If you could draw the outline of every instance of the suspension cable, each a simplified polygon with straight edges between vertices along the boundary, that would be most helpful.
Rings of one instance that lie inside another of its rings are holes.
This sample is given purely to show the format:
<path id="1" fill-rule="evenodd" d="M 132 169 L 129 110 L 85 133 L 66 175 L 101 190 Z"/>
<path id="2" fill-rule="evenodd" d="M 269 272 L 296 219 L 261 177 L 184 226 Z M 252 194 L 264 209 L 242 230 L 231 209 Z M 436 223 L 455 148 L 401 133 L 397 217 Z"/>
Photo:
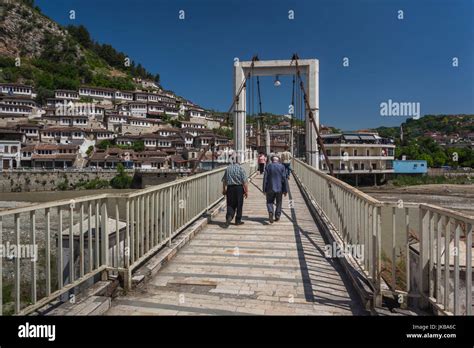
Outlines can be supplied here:
<path id="1" fill-rule="evenodd" d="M 294 155 L 294 127 L 295 107 L 295 77 L 293 74 L 292 85 L 292 98 L 291 100 L 292 112 L 290 115 L 290 142 L 292 154 L 293 157 Z"/>
<path id="2" fill-rule="evenodd" d="M 239 99 L 240 95 L 245 87 L 246 87 L 248 79 L 252 76 L 250 70 L 244 78 L 240 86 L 239 87 L 238 91 L 234 97 L 230 106 L 227 112 L 227 124 L 229 124 L 230 114 L 234 107 L 236 103 Z M 200 155 L 197 160 L 194 164 L 190 174 L 193 175 L 199 163 L 201 163 L 202 159 L 211 146 L 211 144 L 208 144 L 204 150 L 200 154 Z M 256 54 L 252 59 L 250 69 L 252 72 L 253 70 L 255 61 L 256 61 L 260 60 Z M 221 125 L 217 128 L 221 130 Z M 214 154 L 211 155 L 214 156 Z M 244 131 L 245 133 L 245 128 Z"/>
<path id="3" fill-rule="evenodd" d="M 259 76 L 257 76 L 257 88 L 259 104 L 259 114 L 262 114 L 262 103 L 260 87 Z"/>
<path id="4" fill-rule="evenodd" d="M 296 68 L 297 76 L 300 82 L 300 87 L 303 94 L 303 98 L 305 106 L 308 111 L 308 117 L 316 133 L 317 137 L 317 142 L 324 156 L 326 164 L 329 170 L 331 176 L 334 176 L 334 174 L 328 158 L 324 144 L 320 135 L 319 130 L 314 119 L 313 111 L 311 110 L 304 85 L 301 77 L 301 73 L 299 68 L 298 61 L 299 58 L 297 54 L 294 54 L 291 61 L 290 66 L 294 60 Z"/>

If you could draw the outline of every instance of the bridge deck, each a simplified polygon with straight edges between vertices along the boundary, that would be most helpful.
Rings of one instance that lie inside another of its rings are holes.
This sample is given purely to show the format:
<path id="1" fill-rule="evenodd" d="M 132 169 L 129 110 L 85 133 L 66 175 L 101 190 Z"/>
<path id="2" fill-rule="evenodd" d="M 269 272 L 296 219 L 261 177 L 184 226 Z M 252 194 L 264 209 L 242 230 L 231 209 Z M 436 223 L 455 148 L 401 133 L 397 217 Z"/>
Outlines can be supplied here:
<path id="1" fill-rule="evenodd" d="M 360 315 L 365 313 L 346 279 L 340 266 L 336 261 L 324 257 L 324 241 L 294 180 L 290 180 L 290 194 L 285 198 L 282 219 L 271 226 L 268 222 L 264 198 L 260 189 L 263 177 L 258 175 L 251 180 L 249 199 L 244 202 L 244 225 L 238 226 L 231 225 L 227 230 L 222 227 L 225 213 L 221 211 L 218 216 L 186 246 L 152 279 L 141 288 L 114 300 L 107 315 L 224 315 L 247 314 L 292 315 Z M 293 208 L 289 208 L 288 199 L 293 199 Z"/>

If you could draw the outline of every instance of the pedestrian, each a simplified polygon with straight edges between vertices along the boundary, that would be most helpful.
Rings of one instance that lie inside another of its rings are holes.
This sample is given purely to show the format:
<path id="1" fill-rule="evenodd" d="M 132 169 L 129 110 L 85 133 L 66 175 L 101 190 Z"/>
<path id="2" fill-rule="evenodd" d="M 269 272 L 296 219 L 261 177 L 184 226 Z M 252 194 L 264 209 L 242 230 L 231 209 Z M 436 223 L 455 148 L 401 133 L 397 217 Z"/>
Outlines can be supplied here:
<path id="1" fill-rule="evenodd" d="M 260 174 L 263 174 L 265 166 L 267 159 L 264 153 L 262 152 L 260 152 L 258 158 L 258 165 Z"/>
<path id="2" fill-rule="evenodd" d="M 222 178 L 223 188 L 223 193 L 226 197 L 227 206 L 226 221 L 225 226 L 228 227 L 235 215 L 235 224 L 240 225 L 244 223 L 242 220 L 242 214 L 244 197 L 248 198 L 248 179 L 244 169 L 239 164 L 235 162 L 235 158 L 231 156 L 231 164 L 226 169 Z"/>
<path id="3" fill-rule="evenodd" d="M 279 221 L 282 209 L 282 195 L 287 195 L 288 189 L 288 183 L 286 175 L 285 167 L 279 162 L 279 158 L 277 156 L 273 156 L 270 164 L 266 166 L 263 182 L 263 190 L 266 196 L 267 211 L 268 211 L 270 224 L 274 221 Z M 276 206 L 274 212 L 274 204 Z"/>
<path id="4" fill-rule="evenodd" d="M 267 162 L 268 164 L 272 163 L 272 158 L 278 155 L 273 151 L 275 150 L 270 150 L 270 154 L 267 157 Z"/>
<path id="5" fill-rule="evenodd" d="M 289 181 L 291 170 L 291 160 L 292 156 L 290 152 L 287 150 L 289 149 L 287 145 L 285 148 L 285 150 L 280 156 L 282 163 L 285 168 L 286 172 L 286 176 Z"/>

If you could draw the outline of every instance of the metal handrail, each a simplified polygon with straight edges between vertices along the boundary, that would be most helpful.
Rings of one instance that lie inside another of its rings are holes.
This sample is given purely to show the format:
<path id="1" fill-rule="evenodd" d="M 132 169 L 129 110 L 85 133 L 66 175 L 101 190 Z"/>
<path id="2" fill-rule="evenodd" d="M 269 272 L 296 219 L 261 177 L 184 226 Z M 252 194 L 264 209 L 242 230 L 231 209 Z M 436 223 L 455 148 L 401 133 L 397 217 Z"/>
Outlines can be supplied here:
<path id="1" fill-rule="evenodd" d="M 355 260 L 374 290 L 374 306 L 380 306 L 382 293 L 385 288 L 404 306 L 413 305 L 424 309 L 429 308 L 437 314 L 472 315 L 472 262 L 472 240 L 474 217 L 442 207 L 427 204 L 396 202 L 382 202 L 339 180 L 296 159 L 293 162 L 294 172 L 306 192 L 311 198 L 319 213 L 333 229 L 345 247 L 354 243 L 363 245 L 365 252 L 362 260 Z M 452 250 L 457 252 L 450 257 Z"/>
<path id="2" fill-rule="evenodd" d="M 125 272 L 129 280 L 132 271 L 164 246 L 170 245 L 174 237 L 214 205 L 223 199 L 220 183 L 225 166 L 217 169 L 137 191 L 122 194 L 108 193 L 44 203 L 6 210 L 0 212 L 0 244 L 5 243 L 29 251 L 28 246 L 37 248 L 35 255 L 26 255 L 18 254 L 10 260 L 0 259 L 0 316 L 4 312 L 3 285 L 3 274 L 14 274 L 8 287 L 13 286 L 12 298 L 7 300 L 13 304 L 12 310 L 6 310 L 7 314 L 27 314 L 54 300 L 59 296 L 69 296 L 73 288 L 91 279 L 100 272 Z M 241 164 L 249 176 L 256 171 L 256 164 L 254 160 Z M 32 258 L 27 269 L 22 261 L 27 258 Z"/>

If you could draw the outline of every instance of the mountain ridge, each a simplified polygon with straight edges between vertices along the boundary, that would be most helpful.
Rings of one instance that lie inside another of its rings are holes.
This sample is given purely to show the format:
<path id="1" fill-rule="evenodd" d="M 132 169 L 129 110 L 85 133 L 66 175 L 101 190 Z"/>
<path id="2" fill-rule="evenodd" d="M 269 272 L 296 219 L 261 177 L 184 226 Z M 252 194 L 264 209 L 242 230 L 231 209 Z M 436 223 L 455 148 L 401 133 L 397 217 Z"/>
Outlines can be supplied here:
<path id="1" fill-rule="evenodd" d="M 64 27 L 42 14 L 40 9 L 34 5 L 34 0 L 2 0 L 0 7 L 0 82 L 29 84 L 35 87 L 37 94 L 37 102 L 44 103 L 47 98 L 54 97 L 54 89 L 64 89 L 77 90 L 80 85 L 86 85 L 127 90 L 143 89 L 138 81 L 147 80 L 156 83 L 159 87 L 159 74 L 152 74 L 139 64 L 137 64 L 124 53 L 118 51 L 109 44 L 101 44 L 93 40 L 85 27 L 81 25 Z"/>

